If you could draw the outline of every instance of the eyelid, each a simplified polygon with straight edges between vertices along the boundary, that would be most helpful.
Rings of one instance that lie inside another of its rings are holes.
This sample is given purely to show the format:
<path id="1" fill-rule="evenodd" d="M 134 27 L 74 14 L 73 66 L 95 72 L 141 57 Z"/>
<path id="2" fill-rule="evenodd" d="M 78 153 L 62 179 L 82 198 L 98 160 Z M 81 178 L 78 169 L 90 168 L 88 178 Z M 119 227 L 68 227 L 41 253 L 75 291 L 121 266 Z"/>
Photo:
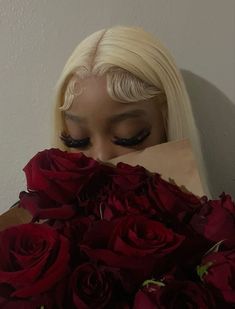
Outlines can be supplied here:
<path id="1" fill-rule="evenodd" d="M 60 139 L 64 142 L 67 147 L 76 148 L 83 148 L 87 146 L 89 142 L 89 137 L 85 137 L 87 138 L 77 140 L 72 138 L 71 136 L 65 133 L 62 133 L 60 137 Z"/>
<path id="2" fill-rule="evenodd" d="M 112 141 L 114 144 L 125 147 L 131 146 L 135 146 L 143 142 L 151 133 L 151 128 L 152 127 L 143 129 L 138 133 L 134 136 L 130 138 L 120 138 L 116 136 L 115 137 Z M 90 140 L 89 136 L 83 139 L 76 140 L 78 139 L 74 139 L 69 135 L 65 133 L 62 133 L 60 137 L 67 147 L 76 148 L 83 148 L 88 146 L 90 141 Z"/>
<path id="3" fill-rule="evenodd" d="M 143 141 L 151 134 L 151 128 L 146 128 L 142 130 L 134 136 L 130 138 L 120 138 L 116 136 L 115 135 L 115 140 L 114 138 L 113 143 L 118 144 L 116 145 L 121 145 L 125 146 L 125 143 L 128 147 L 128 145 L 133 146 L 140 144 Z"/>

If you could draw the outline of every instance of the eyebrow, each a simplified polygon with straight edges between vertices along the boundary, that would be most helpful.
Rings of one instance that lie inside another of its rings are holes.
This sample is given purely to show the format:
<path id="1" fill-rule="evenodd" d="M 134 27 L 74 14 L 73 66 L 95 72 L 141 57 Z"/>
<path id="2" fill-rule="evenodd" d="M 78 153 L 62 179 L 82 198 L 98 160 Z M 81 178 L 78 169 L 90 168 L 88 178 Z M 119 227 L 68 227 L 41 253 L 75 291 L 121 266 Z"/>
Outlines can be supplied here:
<path id="1" fill-rule="evenodd" d="M 130 118 L 137 118 L 142 116 L 146 116 L 146 111 L 141 109 L 135 109 L 137 110 L 133 110 L 125 112 L 120 114 L 114 115 L 108 118 L 108 121 L 113 123 L 114 121 L 115 123 L 123 121 Z M 64 112 L 66 117 L 71 120 L 78 123 L 81 122 L 83 123 L 86 122 L 86 119 L 73 114 L 71 114 L 66 111 Z"/>
<path id="2" fill-rule="evenodd" d="M 67 118 L 75 122 L 79 122 L 77 123 L 81 122 L 85 122 L 86 121 L 85 118 L 82 118 L 78 116 L 71 114 L 66 111 L 64 113 L 66 117 Z"/>

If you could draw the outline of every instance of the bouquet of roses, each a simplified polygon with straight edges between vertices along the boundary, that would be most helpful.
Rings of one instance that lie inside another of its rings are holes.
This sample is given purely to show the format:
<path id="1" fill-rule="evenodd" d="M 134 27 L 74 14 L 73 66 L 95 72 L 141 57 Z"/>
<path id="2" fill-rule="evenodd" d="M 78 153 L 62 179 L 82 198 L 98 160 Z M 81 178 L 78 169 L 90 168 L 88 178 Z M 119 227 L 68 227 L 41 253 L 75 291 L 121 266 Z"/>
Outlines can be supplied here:
<path id="1" fill-rule="evenodd" d="M 69 153 L 54 148 L 37 153 L 24 168 L 27 180 L 27 191 L 21 191 L 19 207 L 29 210 L 33 218 L 31 223 L 16 225 L 0 232 L 0 308 L 37 308 L 41 309 L 72 308 L 84 309 L 89 308 L 151 309 L 156 308 L 235 308 L 235 205 L 230 195 L 223 192 L 217 200 L 210 200 L 206 196 L 198 197 L 189 192 L 182 191 L 179 186 L 162 179 L 161 174 L 148 172 L 144 167 L 138 166 L 133 167 L 124 163 L 118 163 L 115 167 L 102 164 L 80 153 Z"/>

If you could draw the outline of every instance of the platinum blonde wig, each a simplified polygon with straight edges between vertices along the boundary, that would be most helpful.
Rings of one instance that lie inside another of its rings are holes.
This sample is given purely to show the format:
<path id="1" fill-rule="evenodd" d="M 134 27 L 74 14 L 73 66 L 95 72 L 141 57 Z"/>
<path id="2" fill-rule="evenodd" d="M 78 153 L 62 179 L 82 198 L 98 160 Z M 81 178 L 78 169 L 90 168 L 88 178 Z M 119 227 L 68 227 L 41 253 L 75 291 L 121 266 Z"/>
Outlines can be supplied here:
<path id="1" fill-rule="evenodd" d="M 106 75 L 107 85 L 107 91 L 112 99 L 118 101 L 127 103 L 156 97 L 156 104 L 158 104 L 160 98 L 164 97 L 166 106 L 167 140 L 169 141 L 178 140 L 186 138 L 190 140 L 198 166 L 201 179 L 205 194 L 210 195 L 207 185 L 207 176 L 201 151 L 201 147 L 198 132 L 193 115 L 190 100 L 181 74 L 168 50 L 155 38 L 149 33 L 145 32 L 142 28 L 138 27 L 115 26 L 108 29 L 103 29 L 92 34 L 83 40 L 76 48 L 65 64 L 55 89 L 55 101 L 53 118 L 54 128 L 51 145 L 62 150 L 69 151 L 59 138 L 61 132 L 65 130 L 64 111 L 70 108 L 75 98 L 81 94 L 83 89 L 79 85 L 79 81 L 93 75 L 100 76 Z"/>

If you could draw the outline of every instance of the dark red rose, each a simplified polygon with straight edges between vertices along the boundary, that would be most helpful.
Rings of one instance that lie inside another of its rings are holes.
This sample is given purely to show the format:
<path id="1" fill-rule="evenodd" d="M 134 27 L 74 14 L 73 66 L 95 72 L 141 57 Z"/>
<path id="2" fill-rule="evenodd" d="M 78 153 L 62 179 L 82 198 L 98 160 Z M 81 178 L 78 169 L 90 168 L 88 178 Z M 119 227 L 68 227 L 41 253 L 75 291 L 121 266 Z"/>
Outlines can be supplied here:
<path id="1" fill-rule="evenodd" d="M 83 188 L 89 184 L 91 188 L 91 180 L 94 175 L 98 175 L 102 169 L 109 169 L 109 167 L 102 166 L 99 162 L 87 157 L 81 153 L 71 153 L 52 148 L 37 153 L 27 164 L 23 169 L 26 175 L 28 191 L 43 191 L 51 199 L 62 204 L 73 202 L 75 196 L 81 192 Z M 99 177 L 99 184 L 102 180 L 102 177 Z"/>
<path id="2" fill-rule="evenodd" d="M 90 228 L 92 224 L 92 220 L 88 217 L 76 216 L 69 220 L 65 220 L 65 221 L 58 220 L 53 223 L 53 227 L 56 228 L 59 233 L 63 235 L 70 240 L 73 244 L 73 246 L 75 246 L 79 244 L 83 241 L 85 235 Z"/>
<path id="3" fill-rule="evenodd" d="M 5 297 L 0 296 L 0 308 L 9 309 L 35 309 L 35 308 L 39 309 L 43 308 L 44 309 L 64 309 L 64 297 L 65 285 L 60 285 L 63 287 L 63 291 L 61 288 L 59 284 L 58 285 L 47 293 L 39 294 L 38 296 L 32 297 L 25 299 L 13 297 L 9 296 L 12 294 L 13 290 L 12 288 L 8 288 L 8 292 L 6 286 L 4 293 L 3 293 Z M 5 285 L 1 284 L 0 283 L 0 287 L 1 293 L 3 290 Z"/>
<path id="4" fill-rule="evenodd" d="M 119 162 L 116 166 L 116 168 L 112 170 L 112 189 L 114 190 L 123 191 L 132 191 L 137 189 L 147 182 L 146 181 L 151 177 L 150 171 L 149 173 L 144 167 L 138 165 L 133 167 L 129 165 L 122 162 Z"/>
<path id="5" fill-rule="evenodd" d="M 165 227 L 162 223 L 150 219 L 144 216 L 138 215 L 136 216 L 131 216 L 121 217 L 112 221 L 102 221 L 94 222 L 93 227 L 85 234 L 84 244 L 88 245 L 93 248 L 106 248 L 124 256 L 138 257 L 142 258 L 146 256 L 165 257 L 176 250 L 182 243 L 185 239 L 185 236 L 174 233 L 174 231 Z"/>
<path id="6" fill-rule="evenodd" d="M 162 273 L 166 268 L 170 267 L 170 262 L 179 246 L 180 246 L 186 237 L 177 234 L 160 223 L 149 219 L 144 216 L 127 216 L 109 222 L 105 221 L 96 222 L 93 227 L 86 234 L 81 250 L 85 252 L 92 260 L 96 260 L 106 265 L 121 269 L 124 277 L 129 277 L 126 281 L 127 285 L 124 289 L 129 290 L 129 283 L 133 287 L 141 283 L 145 278 L 153 273 Z"/>
<path id="7" fill-rule="evenodd" d="M 20 199 L 18 207 L 23 208 L 29 211 L 33 217 L 33 221 L 36 221 L 40 219 L 60 219 L 65 220 L 70 218 L 74 216 L 78 211 L 78 207 L 77 202 L 62 204 L 50 199 L 44 192 L 31 192 L 21 191 L 19 195 L 19 199 Z"/>
<path id="8" fill-rule="evenodd" d="M 166 181 L 157 173 L 150 175 L 146 170 L 138 169 L 136 168 L 137 176 L 135 179 L 135 169 L 132 170 L 129 165 L 121 165 L 123 170 L 122 173 L 117 176 L 117 181 L 103 188 L 98 195 L 95 203 L 90 204 L 91 212 L 95 212 L 96 216 L 101 217 L 107 220 L 111 220 L 116 217 L 131 214 L 143 214 L 150 217 L 154 216 L 165 223 L 169 223 L 173 222 L 175 227 L 178 225 L 180 230 L 182 228 L 182 224 L 187 225 L 195 211 L 202 206 L 203 198 L 200 199 L 191 193 L 184 192 L 176 185 Z M 131 178 L 130 187 L 128 187 L 129 176 Z M 125 169 L 127 169 L 125 176 Z M 130 173 L 131 170 L 133 174 Z"/>
<path id="9" fill-rule="evenodd" d="M 118 217 L 128 215 L 133 215 L 144 214 L 147 216 L 151 216 L 156 215 L 156 211 L 154 208 L 154 204 L 144 190 L 137 193 L 136 191 L 128 191 L 122 193 L 118 191 L 112 191 L 110 190 L 100 198 L 99 203 L 96 209 L 96 214 L 102 216 L 102 218 L 107 220 L 111 220 Z"/>
<path id="10" fill-rule="evenodd" d="M 178 281 L 173 278 L 167 278 L 164 282 L 160 281 L 155 281 L 155 283 L 148 283 L 144 288 L 136 293 L 133 309 L 161 309 L 182 308 L 189 309 L 193 308 L 198 309 L 204 309 L 225 308 L 223 307 L 218 307 L 212 294 L 201 285 L 195 283 L 191 281 Z"/>
<path id="11" fill-rule="evenodd" d="M 140 166 L 133 167 L 127 164 L 122 163 L 118 163 L 117 167 L 111 168 L 107 173 L 107 177 L 109 180 L 106 186 L 103 186 L 96 196 L 89 195 L 86 200 L 78 196 L 80 206 L 86 209 L 87 213 L 94 215 L 98 218 L 110 220 L 116 217 L 128 214 L 137 214 L 144 213 L 150 215 L 157 212 L 152 210 L 153 204 L 146 193 L 147 184 L 151 176 L 147 170 Z M 99 183 L 98 179 L 97 183 Z"/>
<path id="12" fill-rule="evenodd" d="M 200 267 L 198 267 L 198 273 L 205 285 L 213 289 L 217 295 L 220 295 L 222 299 L 231 304 L 235 305 L 235 249 L 232 250 L 217 252 L 210 253 L 203 257 Z"/>
<path id="13" fill-rule="evenodd" d="M 197 209 L 201 207 L 202 203 L 204 197 L 200 198 L 189 192 L 184 192 L 180 187 L 161 178 L 158 174 L 154 174 L 150 183 L 147 194 L 152 200 L 155 205 L 155 208 L 167 218 L 167 220 L 172 220 L 177 221 L 181 224 L 183 223 L 187 224 Z"/>
<path id="14" fill-rule="evenodd" d="M 51 298 L 52 297 L 46 297 L 43 295 L 42 295 L 36 299 L 29 299 L 31 300 L 25 299 L 27 300 L 20 299 L 16 300 L 10 299 L 4 299 L 0 297 L 0 308 L 9 309 L 33 309 L 38 308 L 53 309 L 55 308 L 55 304 Z M 60 308 L 62 309 L 62 307 L 57 307 Z"/>
<path id="15" fill-rule="evenodd" d="M 11 300 L 25 298 L 32 298 L 50 290 L 69 273 L 69 241 L 55 230 L 44 224 L 24 224 L 12 227 L 0 232 L 0 294 L 3 299 L 6 295 L 3 293 L 7 293 Z"/>
<path id="16" fill-rule="evenodd" d="M 96 309 L 100 308 L 115 308 L 114 304 L 120 300 L 124 296 L 123 291 L 119 282 L 119 275 L 116 270 L 113 270 L 106 267 L 99 266 L 99 267 L 91 263 L 85 263 L 80 266 L 76 269 L 72 275 L 71 280 L 71 284 L 72 296 L 75 307 L 81 309 L 87 309 L 92 308 Z M 119 308 L 129 308 L 122 304 Z"/>
<path id="17" fill-rule="evenodd" d="M 36 309 L 34 308 L 41 309 L 62 309 L 67 308 L 66 291 L 67 287 L 69 283 L 69 278 L 63 278 L 63 280 L 57 283 L 53 288 L 46 292 L 29 298 L 19 298 L 11 296 L 14 290 L 10 285 L 0 284 L 0 289 L 2 293 L 0 296 L 0 308 L 9 309 Z"/>
<path id="18" fill-rule="evenodd" d="M 95 214 L 99 218 L 107 220 L 111 220 L 118 217 L 128 215 L 134 215 L 143 214 L 150 217 L 159 213 L 155 203 L 148 192 L 148 187 L 151 180 L 151 176 L 145 169 L 138 166 L 132 167 L 126 164 L 119 163 L 117 170 L 113 169 L 112 181 L 106 186 L 102 188 L 96 198 L 95 202 L 90 202 L 86 208 L 91 210 L 88 212 Z"/>
<path id="19" fill-rule="evenodd" d="M 170 229 L 166 228 L 163 224 L 157 221 L 151 220 L 143 216 L 126 216 L 128 217 L 121 218 L 117 220 L 114 228 L 110 236 L 109 241 L 108 247 L 114 251 L 123 255 L 129 256 L 144 257 L 149 255 L 153 255 L 156 257 L 164 257 L 173 252 L 177 248 L 179 247 L 185 238 L 183 235 L 179 235 L 175 233 Z"/>
<path id="20" fill-rule="evenodd" d="M 209 200 L 205 202 L 201 209 L 198 210 L 192 218 L 190 224 L 195 231 L 207 239 L 212 241 L 216 243 L 222 240 L 224 240 L 222 244 L 223 247 L 228 249 L 230 248 L 234 248 L 235 244 L 235 205 L 230 195 L 226 195 L 225 193 L 220 194 L 220 199 L 214 200 Z"/>

